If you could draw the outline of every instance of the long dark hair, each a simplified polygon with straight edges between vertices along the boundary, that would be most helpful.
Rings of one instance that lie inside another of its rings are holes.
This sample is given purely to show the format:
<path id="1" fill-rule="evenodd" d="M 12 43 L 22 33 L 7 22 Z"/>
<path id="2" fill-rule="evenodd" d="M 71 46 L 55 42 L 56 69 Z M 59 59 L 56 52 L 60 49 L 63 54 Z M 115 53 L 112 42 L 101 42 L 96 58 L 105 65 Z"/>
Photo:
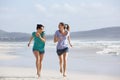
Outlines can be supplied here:
<path id="1" fill-rule="evenodd" d="M 70 31 L 70 26 L 67 24 L 65 24 L 66 30 L 69 31 Z"/>
<path id="2" fill-rule="evenodd" d="M 62 22 L 61 22 L 58 24 L 64 26 L 64 28 L 65 30 L 70 31 L 70 26 L 69 25 Z"/>
<path id="3" fill-rule="evenodd" d="M 45 27 L 41 24 L 37 24 L 36 30 L 41 29 L 43 26 L 43 28 Z"/>

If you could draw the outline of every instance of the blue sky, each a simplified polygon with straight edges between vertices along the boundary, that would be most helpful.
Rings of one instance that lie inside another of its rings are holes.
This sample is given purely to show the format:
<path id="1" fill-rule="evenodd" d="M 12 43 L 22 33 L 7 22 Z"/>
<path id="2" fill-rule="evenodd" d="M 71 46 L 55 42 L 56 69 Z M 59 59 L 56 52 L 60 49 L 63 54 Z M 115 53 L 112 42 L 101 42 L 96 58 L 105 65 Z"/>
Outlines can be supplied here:
<path id="1" fill-rule="evenodd" d="M 77 31 L 81 31 L 95 29 L 106 27 L 115 26 L 120 26 L 120 0 L 0 0 L 0 29 L 5 30 L 11 32 L 20 32 L 33 33 L 31 32 L 35 31 L 36 25 L 38 23 L 44 24 L 47 35 L 48 34 L 53 34 L 58 28 L 58 23 L 60 22 L 64 22 L 70 25 L 71 27 L 71 31 L 73 32 Z"/>

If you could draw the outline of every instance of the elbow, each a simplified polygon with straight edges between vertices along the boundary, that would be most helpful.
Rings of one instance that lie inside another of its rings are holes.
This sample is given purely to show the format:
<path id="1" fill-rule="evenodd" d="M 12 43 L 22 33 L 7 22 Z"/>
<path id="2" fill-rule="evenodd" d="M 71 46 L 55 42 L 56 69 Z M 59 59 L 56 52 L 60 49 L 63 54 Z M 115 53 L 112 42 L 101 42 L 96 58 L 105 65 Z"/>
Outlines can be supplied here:
<path id="1" fill-rule="evenodd" d="M 54 37 L 54 42 L 55 44 L 58 40 L 58 38 L 56 37 Z"/>
<path id="2" fill-rule="evenodd" d="M 47 40 L 42 41 L 45 43 L 46 41 Z"/>
<path id="3" fill-rule="evenodd" d="M 54 43 L 56 43 L 58 41 L 54 39 Z"/>
<path id="4" fill-rule="evenodd" d="M 56 43 L 55 39 L 53 42 Z"/>
<path id="5" fill-rule="evenodd" d="M 45 43 L 46 41 L 46 39 L 42 41 Z"/>

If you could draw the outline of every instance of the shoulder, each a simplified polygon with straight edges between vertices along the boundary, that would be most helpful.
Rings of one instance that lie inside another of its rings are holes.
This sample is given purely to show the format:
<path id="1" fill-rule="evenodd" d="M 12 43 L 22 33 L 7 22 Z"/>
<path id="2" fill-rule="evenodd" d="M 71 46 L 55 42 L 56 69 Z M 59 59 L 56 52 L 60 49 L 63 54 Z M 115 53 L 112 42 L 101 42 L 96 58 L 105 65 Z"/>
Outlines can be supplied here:
<path id="1" fill-rule="evenodd" d="M 59 34 L 59 30 L 58 29 L 55 33 L 55 34 Z"/>
<path id="2" fill-rule="evenodd" d="M 59 35 L 59 30 L 57 30 L 54 35 L 58 37 Z"/>
<path id="3" fill-rule="evenodd" d="M 32 32 L 32 36 L 35 35 L 36 32 Z"/>
<path id="4" fill-rule="evenodd" d="M 68 37 L 70 34 L 70 32 L 68 31 L 66 31 Z"/>
<path id="5" fill-rule="evenodd" d="M 67 31 L 69 35 L 70 35 L 70 31 Z"/>
<path id="6" fill-rule="evenodd" d="M 55 33 L 58 33 L 60 31 L 58 30 L 57 29 Z"/>
<path id="7" fill-rule="evenodd" d="M 60 31 L 58 30 L 54 33 L 58 36 L 60 35 Z"/>

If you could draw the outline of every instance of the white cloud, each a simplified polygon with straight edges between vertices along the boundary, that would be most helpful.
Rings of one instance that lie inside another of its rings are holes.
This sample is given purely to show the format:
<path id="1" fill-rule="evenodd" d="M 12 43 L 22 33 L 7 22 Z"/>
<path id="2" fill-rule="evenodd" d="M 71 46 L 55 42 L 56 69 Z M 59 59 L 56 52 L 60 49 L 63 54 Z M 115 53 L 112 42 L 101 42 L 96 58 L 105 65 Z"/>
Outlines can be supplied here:
<path id="1" fill-rule="evenodd" d="M 110 14 L 114 13 L 115 10 L 113 6 L 106 5 L 101 3 L 90 3 L 92 4 L 88 3 L 81 3 L 78 5 L 74 5 L 76 4 L 72 5 L 68 3 L 61 4 L 55 3 L 53 4 L 52 4 L 47 7 L 40 4 L 36 4 L 35 6 L 39 12 L 45 13 L 47 15 L 54 15 L 52 16 L 59 15 L 65 15 L 69 16 L 74 15 L 82 15 L 87 17 L 90 16 L 100 16 L 101 14 L 101 16 Z"/>
<path id="2" fill-rule="evenodd" d="M 78 14 L 82 15 L 82 16 L 90 18 L 88 17 L 98 17 L 96 18 L 100 17 L 98 18 L 103 17 L 108 17 L 109 15 L 109 17 L 114 15 L 118 13 L 119 10 L 117 10 L 119 9 L 112 5 L 109 5 L 101 3 L 96 2 L 94 3 L 81 3 L 80 5 L 76 5 L 77 8 L 80 8 L 78 10 Z M 119 11 L 119 13 L 120 13 L 120 12 Z"/>
<path id="3" fill-rule="evenodd" d="M 39 11 L 39 12 L 43 12 L 44 13 L 44 17 L 49 18 L 56 19 L 60 18 L 58 19 L 75 19 L 76 21 L 76 18 L 79 18 L 79 20 L 83 19 L 87 21 L 87 20 L 89 21 L 90 19 L 97 20 L 105 19 L 108 20 L 106 19 L 113 17 L 114 15 L 114 17 L 118 15 L 120 13 L 117 8 L 111 5 L 109 5 L 102 3 L 98 2 L 90 3 L 81 2 L 80 4 L 71 4 L 67 3 L 61 4 L 55 3 L 50 5 L 44 6 L 40 4 L 37 4 L 36 6 Z"/>
<path id="4" fill-rule="evenodd" d="M 7 13 L 15 12 L 17 10 L 14 8 L 2 7 L 0 7 L 0 13 L 6 14 Z"/>
<path id="5" fill-rule="evenodd" d="M 72 14 L 70 13 L 76 13 L 77 11 L 77 7 L 75 6 L 73 6 L 67 3 L 63 3 L 65 4 L 53 4 L 51 8 L 53 12 L 58 12 L 63 14 L 66 13 Z"/>
<path id="6" fill-rule="evenodd" d="M 113 1 L 113 3 L 108 2 L 110 1 L 104 2 L 106 0 L 99 1 L 91 0 L 93 1 L 77 0 L 73 1 L 69 0 L 65 1 L 65 0 L 60 1 L 56 1 L 52 0 L 53 1 L 45 1 L 47 0 L 40 2 L 42 1 L 37 2 L 35 1 L 31 3 L 26 5 L 27 4 L 23 1 L 25 4 L 25 6 L 21 6 L 18 2 L 13 4 L 8 2 L 8 4 L 4 3 L 2 7 L 0 4 L 0 20 L 2 25 L 6 25 L 6 23 L 8 27 L 10 26 L 14 26 L 14 30 L 18 25 L 19 27 L 24 26 L 29 26 L 33 27 L 35 25 L 31 25 L 34 24 L 39 23 L 39 22 L 44 24 L 48 26 L 48 27 L 53 26 L 52 30 L 53 32 L 55 28 L 56 30 L 56 26 L 59 21 L 62 21 L 67 23 L 71 25 L 72 26 L 76 26 L 71 28 L 73 29 L 70 30 L 88 29 L 91 28 L 98 28 L 98 26 L 103 26 L 103 25 L 107 26 L 110 25 L 110 26 L 114 24 L 116 25 L 120 25 L 120 12 L 119 8 L 120 10 L 119 4 L 117 7 L 115 3 L 114 2 L 116 1 Z M 50 31 L 47 28 L 48 32 Z M 31 32 L 33 29 L 32 27 Z M 91 26 L 93 27 L 90 27 Z"/>
<path id="7" fill-rule="evenodd" d="M 45 6 L 44 6 L 40 4 L 36 4 L 35 6 L 38 11 L 42 12 L 46 12 L 46 10 Z"/>

